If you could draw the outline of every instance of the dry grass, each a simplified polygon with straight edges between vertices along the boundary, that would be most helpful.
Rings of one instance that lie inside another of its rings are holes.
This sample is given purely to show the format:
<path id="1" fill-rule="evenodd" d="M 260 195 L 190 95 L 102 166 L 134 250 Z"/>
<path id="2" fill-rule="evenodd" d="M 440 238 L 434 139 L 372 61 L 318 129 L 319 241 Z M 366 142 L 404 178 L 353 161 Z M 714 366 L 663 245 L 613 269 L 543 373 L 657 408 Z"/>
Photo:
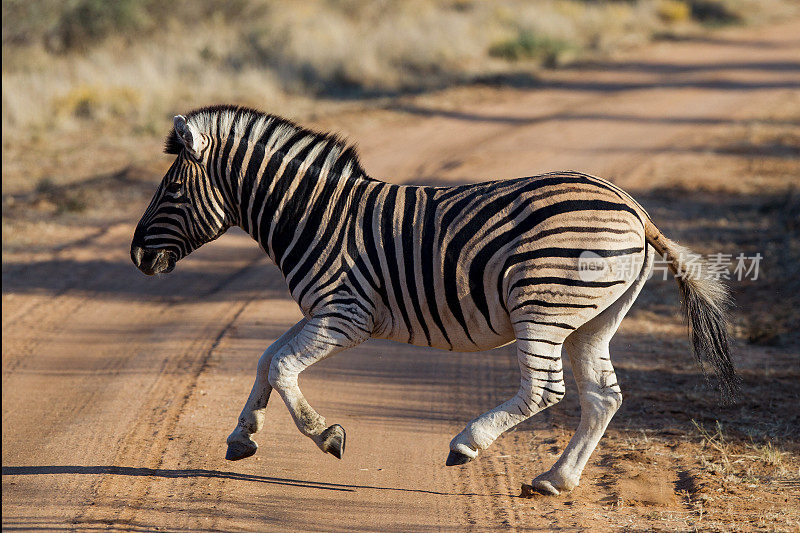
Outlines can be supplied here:
<path id="1" fill-rule="evenodd" d="M 760 485 L 779 484 L 789 484 L 800 485 L 800 470 L 791 454 L 775 446 L 771 440 L 759 443 L 753 441 L 752 436 L 749 442 L 736 442 L 726 435 L 720 422 L 716 420 L 714 429 L 709 430 L 700 423 L 691 420 L 700 439 L 700 463 L 706 472 L 718 478 L 722 484 L 743 484 L 747 489 Z"/>
<path id="2" fill-rule="evenodd" d="M 123 122 L 147 133 L 169 113 L 221 100 L 296 113 L 314 106 L 310 98 L 322 96 L 334 99 L 395 94 L 402 91 L 418 91 L 522 70 L 529 74 L 541 65 L 556 66 L 581 58 L 639 45 L 658 35 L 697 31 L 699 21 L 755 20 L 770 15 L 785 14 L 792 4 L 787 0 L 639 0 L 627 2 L 592 2 L 577 0 L 546 0 L 539 2 L 458 0 L 387 2 L 333 0 L 310 2 L 239 0 L 232 2 L 175 2 L 166 6 L 152 0 L 108 2 L 87 0 L 63 1 L 3 2 L 3 135 L 76 129 L 75 121 Z"/>

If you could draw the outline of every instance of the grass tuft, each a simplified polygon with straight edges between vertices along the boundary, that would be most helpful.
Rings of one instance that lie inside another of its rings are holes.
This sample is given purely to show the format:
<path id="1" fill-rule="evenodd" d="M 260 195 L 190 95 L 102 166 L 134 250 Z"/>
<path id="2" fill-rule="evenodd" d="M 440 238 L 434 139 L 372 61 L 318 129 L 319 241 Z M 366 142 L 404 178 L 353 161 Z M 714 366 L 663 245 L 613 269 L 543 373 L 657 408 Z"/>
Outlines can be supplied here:
<path id="1" fill-rule="evenodd" d="M 690 0 L 690 4 L 691 18 L 703 24 L 709 26 L 720 26 L 743 23 L 743 17 L 740 13 L 736 12 L 732 6 L 721 0 Z"/>
<path id="2" fill-rule="evenodd" d="M 142 98 L 136 89 L 129 87 L 102 87 L 94 85 L 81 85 L 71 89 L 64 96 L 54 99 L 53 110 L 60 115 L 86 119 L 97 119 L 123 117 L 133 115 Z"/>
<path id="3" fill-rule="evenodd" d="M 551 68 L 558 66 L 563 63 L 566 55 L 574 51 L 575 46 L 565 41 L 523 30 L 514 38 L 501 41 L 490 46 L 488 52 L 490 56 L 504 59 L 510 61 L 517 61 L 525 59 L 531 59 L 539 61 L 546 67 Z"/>

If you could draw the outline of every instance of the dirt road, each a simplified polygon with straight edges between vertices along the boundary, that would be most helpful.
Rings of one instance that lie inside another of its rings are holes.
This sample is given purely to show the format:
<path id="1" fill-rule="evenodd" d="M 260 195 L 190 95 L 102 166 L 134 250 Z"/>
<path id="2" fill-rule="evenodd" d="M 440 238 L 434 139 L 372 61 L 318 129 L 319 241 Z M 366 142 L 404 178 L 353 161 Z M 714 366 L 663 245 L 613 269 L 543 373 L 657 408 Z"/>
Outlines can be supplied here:
<path id="1" fill-rule="evenodd" d="M 738 354 L 749 400 L 739 407 L 719 408 L 690 357 L 673 284 L 653 280 L 621 331 L 612 351 L 626 399 L 574 493 L 558 498 L 522 499 L 519 487 L 552 464 L 577 424 L 577 398 L 571 382 L 565 401 L 504 436 L 478 460 L 463 467 L 444 467 L 449 441 L 469 419 L 515 393 L 517 378 L 513 346 L 476 354 L 448 353 L 374 341 L 312 367 L 300 379 L 307 398 L 323 415 L 347 428 L 347 451 L 342 461 L 321 453 L 297 431 L 279 397 L 272 397 L 256 457 L 234 463 L 224 461 L 225 441 L 248 394 L 259 353 L 301 316 L 275 269 L 244 234 L 235 231 L 186 260 L 169 276 L 145 279 L 129 262 L 128 247 L 135 219 L 125 222 L 95 229 L 78 242 L 45 251 L 8 254 L 3 263 L 2 527 L 9 530 L 324 531 L 511 529 L 735 529 L 796 527 L 800 522 L 797 442 L 798 398 L 796 348 L 741 345 Z M 525 175 L 570 168 L 608 177 L 639 196 L 665 232 L 703 251 L 732 250 L 726 232 L 701 234 L 694 220 L 702 220 L 705 228 L 732 228 L 710 213 L 730 198 L 713 191 L 780 187 L 768 177 L 748 179 L 755 171 L 715 151 L 715 138 L 757 120 L 798 127 L 797 116 L 781 117 L 786 108 L 798 109 L 800 82 L 800 22 L 763 28 L 734 30 L 705 40 L 660 43 L 611 63 L 547 73 L 536 86 L 470 88 L 411 99 L 395 108 L 320 120 L 321 126 L 335 126 L 359 144 L 366 170 L 394 182 L 452 183 Z M 737 420 L 757 428 L 767 417 L 775 442 L 787 451 L 777 455 L 784 474 L 713 472 L 714 443 L 759 465 L 758 448 L 696 432 L 691 418 L 712 427 L 715 419 Z M 769 394 L 776 396 L 767 416 L 759 403 Z M 657 192 L 672 187 L 681 192 L 665 199 Z M 167 169 L 166 157 L 152 154 Z"/>

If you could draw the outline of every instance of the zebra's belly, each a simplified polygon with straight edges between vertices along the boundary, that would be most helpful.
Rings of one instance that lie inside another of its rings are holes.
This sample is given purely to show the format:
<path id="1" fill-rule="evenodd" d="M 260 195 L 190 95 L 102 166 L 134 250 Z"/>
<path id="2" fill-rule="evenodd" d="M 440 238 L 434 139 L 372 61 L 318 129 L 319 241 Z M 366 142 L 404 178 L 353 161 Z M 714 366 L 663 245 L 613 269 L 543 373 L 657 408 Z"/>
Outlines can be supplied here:
<path id="1" fill-rule="evenodd" d="M 487 325 L 476 326 L 480 323 L 476 320 L 471 321 L 472 326 L 465 329 L 455 320 L 447 320 L 451 317 L 444 317 L 443 330 L 436 327 L 429 327 L 427 335 L 422 331 L 415 330 L 411 332 L 402 327 L 378 337 L 418 346 L 427 346 L 450 351 L 472 352 L 489 350 L 512 343 L 515 339 L 510 319 L 494 325 L 490 329 Z"/>
<path id="2" fill-rule="evenodd" d="M 472 340 L 467 338 L 453 339 L 453 344 L 452 348 L 448 345 L 435 347 L 448 350 L 466 352 L 470 352 L 490 350 L 496 348 L 507 345 L 515 341 L 514 333 L 509 331 L 508 334 L 501 335 L 493 334 L 481 337 L 473 336 Z"/>

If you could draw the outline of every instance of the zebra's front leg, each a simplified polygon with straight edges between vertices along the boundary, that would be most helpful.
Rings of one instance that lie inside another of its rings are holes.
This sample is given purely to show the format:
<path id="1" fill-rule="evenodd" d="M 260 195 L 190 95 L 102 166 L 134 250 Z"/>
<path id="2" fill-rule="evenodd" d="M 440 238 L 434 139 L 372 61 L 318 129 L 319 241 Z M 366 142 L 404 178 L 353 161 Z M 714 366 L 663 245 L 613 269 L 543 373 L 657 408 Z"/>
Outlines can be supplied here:
<path id="1" fill-rule="evenodd" d="M 321 319 L 312 318 L 293 339 L 288 342 L 272 359 L 269 371 L 269 383 L 282 397 L 299 430 L 314 441 L 321 450 L 341 459 L 345 446 L 345 431 L 339 424 L 327 426 L 324 418 L 312 408 L 303 395 L 298 384 L 298 377 L 301 372 L 312 364 L 359 343 L 368 338 L 363 331 L 339 319 Z"/>
<path id="2" fill-rule="evenodd" d="M 305 325 L 307 321 L 305 317 L 292 327 L 267 348 L 258 361 L 256 379 L 246 403 L 239 417 L 236 427 L 227 439 L 228 448 L 226 454 L 226 460 L 239 460 L 251 456 L 256 453 L 258 445 L 250 436 L 262 428 L 264 420 L 264 414 L 272 389 L 268 380 L 269 368 L 273 358 Z"/>
<path id="3" fill-rule="evenodd" d="M 542 410 L 556 403 L 563 397 L 565 390 L 563 378 L 561 355 L 561 343 L 563 335 L 560 331 L 551 336 L 540 330 L 536 331 L 518 327 L 517 340 L 517 352 L 521 375 L 520 388 L 515 396 L 497 407 L 473 419 L 450 443 L 450 453 L 445 464 L 449 466 L 463 464 L 475 458 L 481 450 L 485 449 L 504 432 Z"/>

